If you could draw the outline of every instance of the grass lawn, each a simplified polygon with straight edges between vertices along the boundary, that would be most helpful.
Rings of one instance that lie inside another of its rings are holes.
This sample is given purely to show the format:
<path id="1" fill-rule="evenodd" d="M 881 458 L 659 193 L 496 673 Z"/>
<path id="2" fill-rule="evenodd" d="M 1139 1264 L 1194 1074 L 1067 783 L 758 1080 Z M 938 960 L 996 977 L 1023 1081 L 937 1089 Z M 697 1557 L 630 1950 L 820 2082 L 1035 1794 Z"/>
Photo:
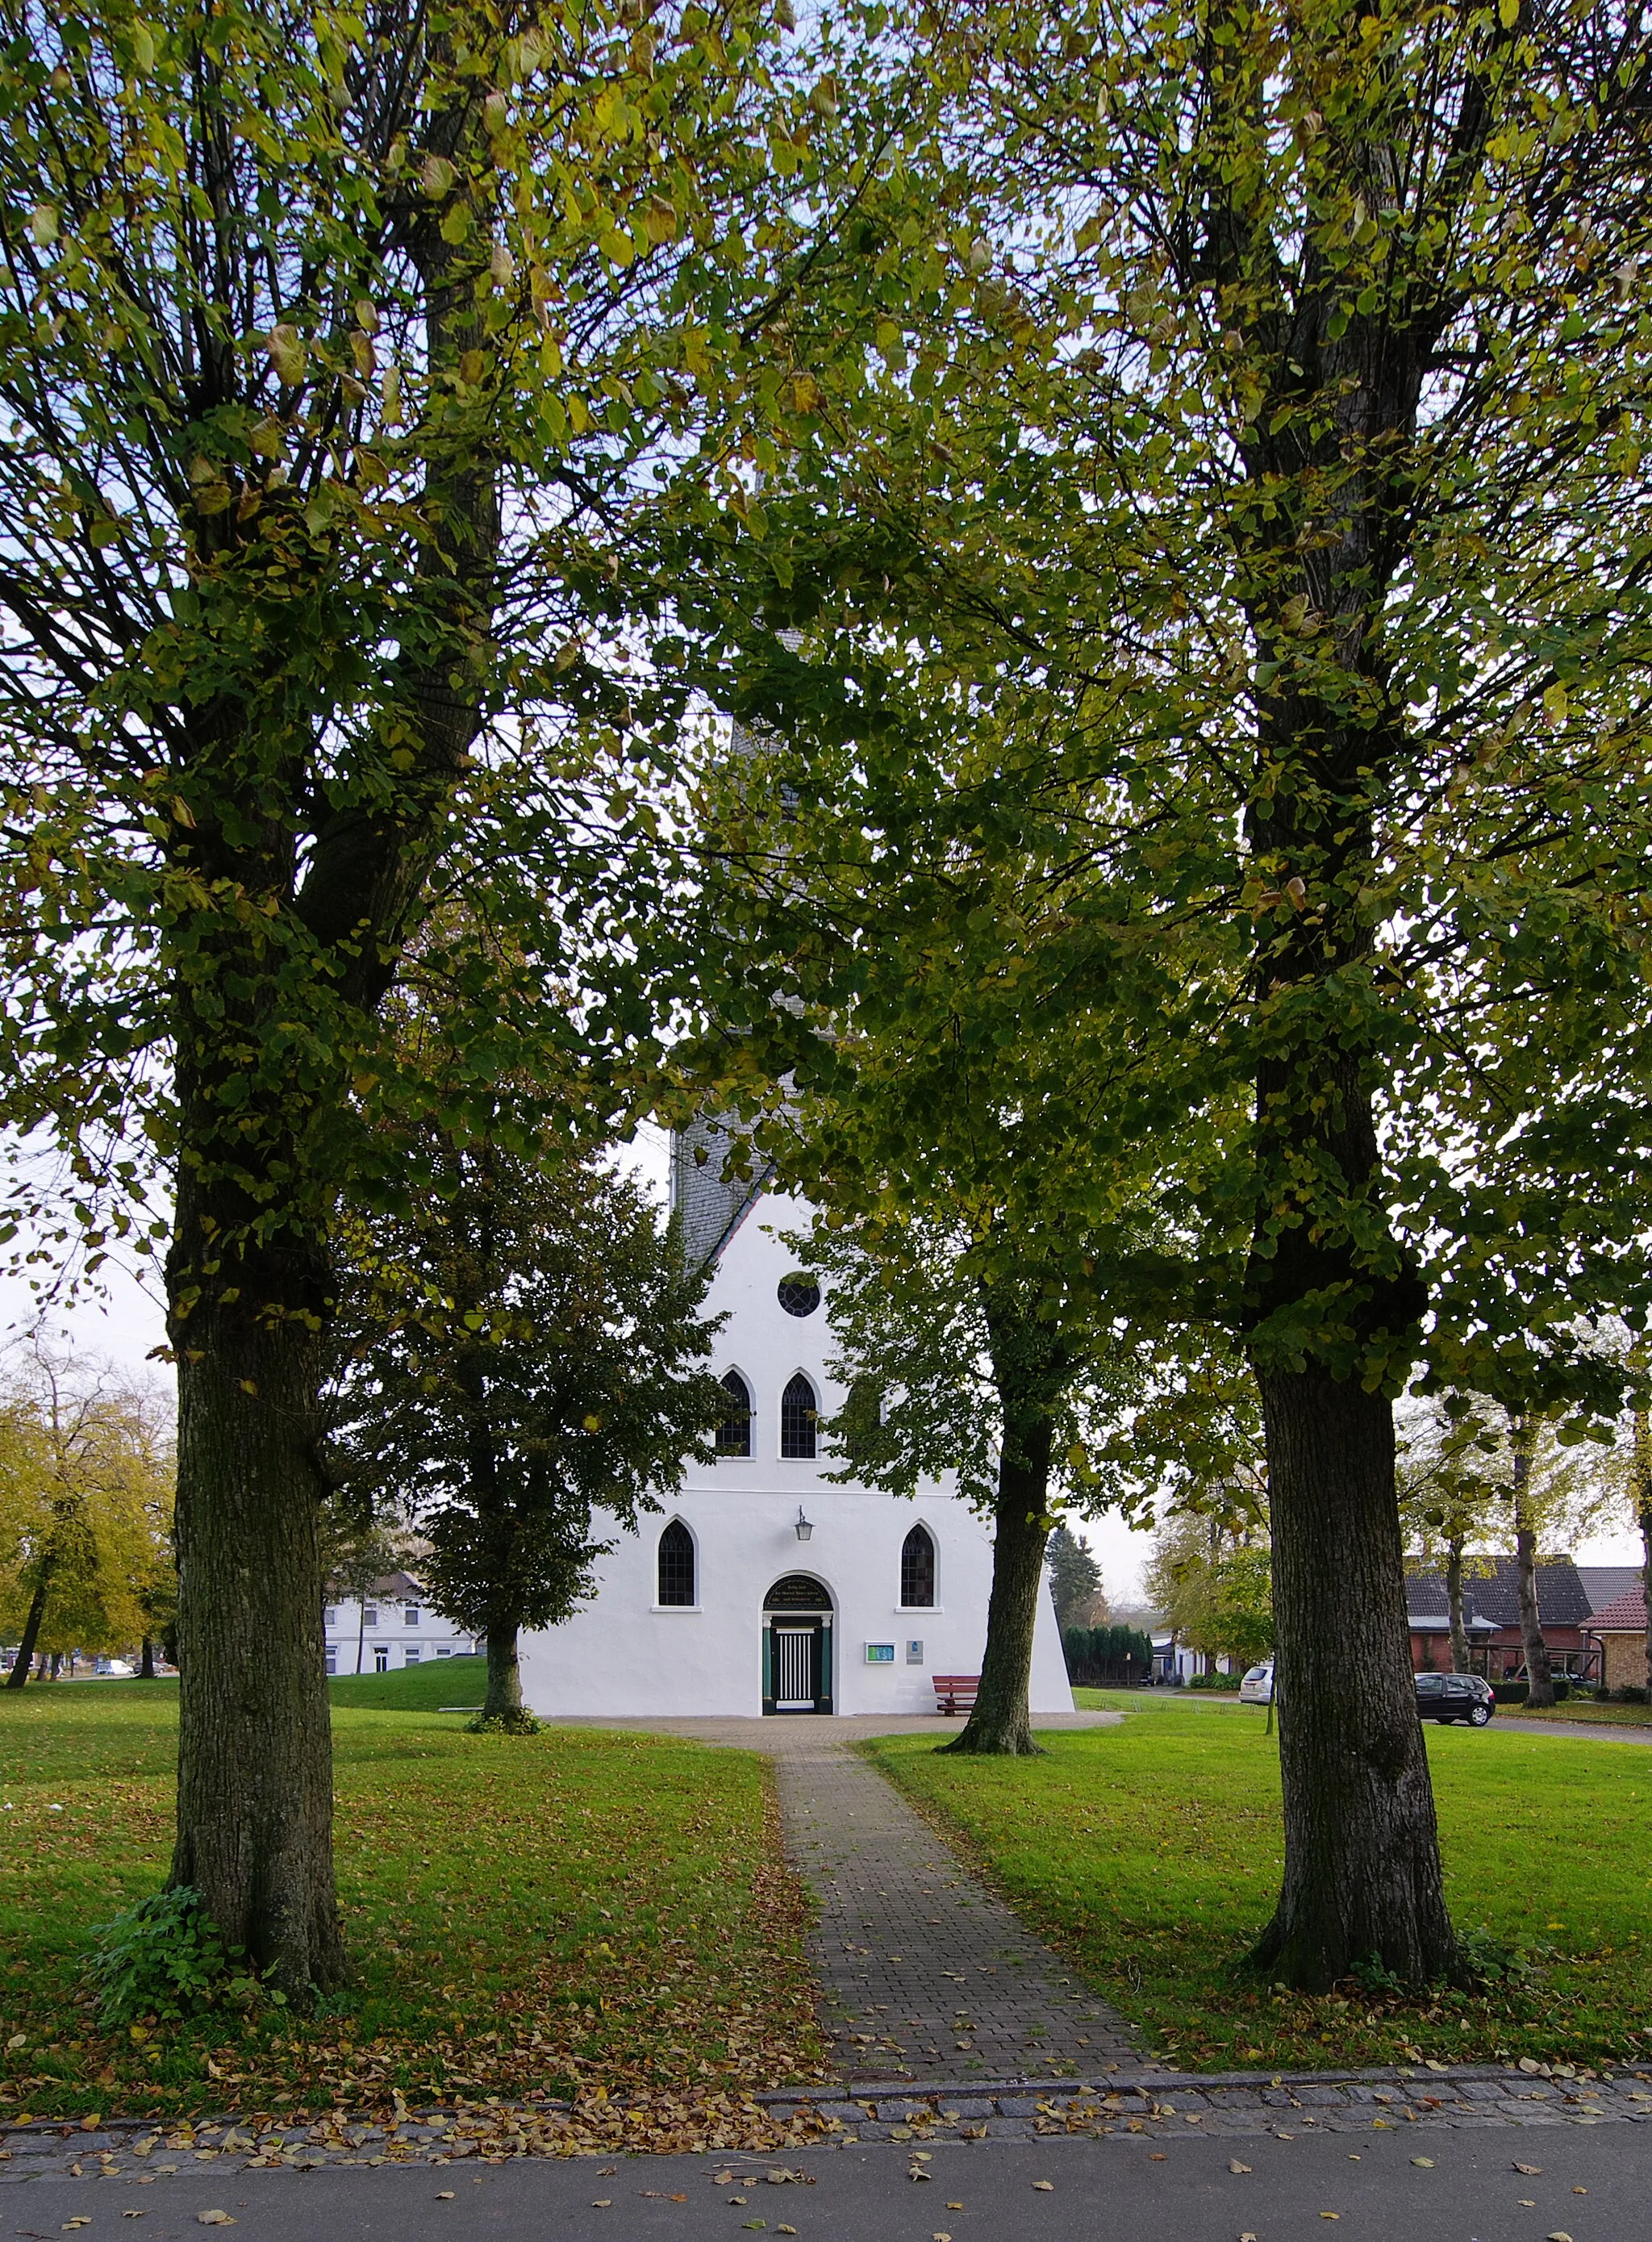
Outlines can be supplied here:
<path id="1" fill-rule="evenodd" d="M 1652 1753 L 1511 1730 L 1427 1728 L 1450 1902 L 1457 1924 L 1515 1950 L 1516 1973 L 1494 1992 L 1397 2001 L 1353 1987 L 1320 1999 L 1274 1992 L 1234 1970 L 1271 1913 L 1283 1866 L 1277 1746 L 1259 1708 L 1192 1707 L 1125 1693 L 1084 1693 L 1130 1709 L 1118 1727 L 1044 1735 L 1047 1756 L 1031 1762 L 957 1760 L 917 1736 L 880 1738 L 867 1747 L 880 1765 L 952 1835 L 1008 1901 L 1133 2023 L 1187 2068 L 1275 2067 L 1522 2057 L 1578 2063 L 1652 2054 Z"/>
<path id="2" fill-rule="evenodd" d="M 1553 1708 L 1507 1707 L 1500 1708 L 1499 1718 L 1550 1722 L 1554 1721 L 1634 1728 L 1652 1728 L 1652 1706 L 1603 1704 L 1586 1700 L 1569 1700 Z"/>
<path id="3" fill-rule="evenodd" d="M 178 1700 L 174 1683 L 85 1682 L 0 1695 L 0 2107 L 37 2114 L 290 2108 L 445 2093 L 730 2092 L 823 2075 L 801 1938 L 804 1899 L 782 1858 L 767 1771 L 758 1757 L 670 1739 L 570 1728 L 522 1740 L 473 1736 L 434 1706 L 480 1702 L 481 1661 L 457 1660 L 382 1677 L 353 1677 L 333 1684 L 339 1884 L 357 1983 L 307 2020 L 272 2007 L 247 2021 L 218 2012 L 145 2035 L 99 2033 L 84 2003 L 79 1971 L 91 1928 L 163 1882 L 170 1851 Z"/>

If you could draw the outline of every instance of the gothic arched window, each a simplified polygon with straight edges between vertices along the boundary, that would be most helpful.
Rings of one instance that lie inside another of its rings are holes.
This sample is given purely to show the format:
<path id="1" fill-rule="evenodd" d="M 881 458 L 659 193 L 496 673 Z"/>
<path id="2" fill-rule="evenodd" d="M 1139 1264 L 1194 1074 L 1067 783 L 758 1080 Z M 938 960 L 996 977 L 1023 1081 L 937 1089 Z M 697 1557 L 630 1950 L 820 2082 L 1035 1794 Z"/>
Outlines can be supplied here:
<path id="1" fill-rule="evenodd" d="M 815 1392 L 808 1378 L 800 1372 L 791 1378 L 782 1393 L 781 1411 L 781 1454 L 785 1459 L 814 1460 L 816 1455 L 816 1431 L 817 1405 Z"/>
<path id="2" fill-rule="evenodd" d="M 906 1608 L 928 1608 L 935 1606 L 936 1555 L 933 1540 L 924 1526 L 913 1526 L 903 1541 L 901 1556 L 900 1603 Z"/>
<path id="3" fill-rule="evenodd" d="M 717 1454 L 745 1458 L 751 1455 L 752 1401 L 750 1390 L 739 1371 L 730 1370 L 720 1381 L 730 1397 L 730 1409 L 715 1430 L 715 1447 Z"/>
<path id="4" fill-rule="evenodd" d="M 658 1548 L 658 1601 L 661 1606 L 692 1607 L 695 1601 L 695 1548 L 692 1536 L 680 1520 L 668 1524 L 661 1535 Z"/>

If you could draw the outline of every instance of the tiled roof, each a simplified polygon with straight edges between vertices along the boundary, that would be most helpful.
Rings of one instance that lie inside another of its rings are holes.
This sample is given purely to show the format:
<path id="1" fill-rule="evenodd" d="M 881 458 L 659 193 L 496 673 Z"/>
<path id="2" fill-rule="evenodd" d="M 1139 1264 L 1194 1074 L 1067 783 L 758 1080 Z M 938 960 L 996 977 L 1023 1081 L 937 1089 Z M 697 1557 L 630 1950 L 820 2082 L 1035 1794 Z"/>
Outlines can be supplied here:
<path id="1" fill-rule="evenodd" d="M 1594 1613 L 1588 1622 L 1590 1628 L 1602 1631 L 1642 1633 L 1648 1625 L 1646 1606 L 1642 1589 L 1637 1587 L 1628 1592 L 1620 1595 Z"/>
<path id="2" fill-rule="evenodd" d="M 1514 1628 L 1520 1624 L 1517 1558 L 1510 1554 L 1466 1559 L 1463 1588 L 1465 1613 L 1475 1612 L 1501 1628 Z M 1589 1618 L 1589 1600 L 1575 1563 L 1569 1559 L 1539 1560 L 1536 1573 L 1540 1620 L 1548 1626 L 1571 1626 L 1585 1623 Z M 1418 1571 L 1407 1579 L 1408 1611 L 1416 1617 L 1442 1617 L 1447 1611 L 1447 1588 L 1443 1574 Z"/>
<path id="3" fill-rule="evenodd" d="M 406 1600 L 422 1601 L 423 1592 L 420 1583 L 406 1571 L 398 1571 L 373 1580 L 367 1591 L 368 1596 L 391 1601 Z M 353 1600 L 353 1593 L 341 1581 L 334 1580 L 327 1583 L 327 1596 L 335 1602 Z"/>
<path id="4" fill-rule="evenodd" d="M 1632 1565 L 1596 1566 L 1580 1565 L 1577 1571 L 1590 1601 L 1591 1612 L 1597 1613 L 1623 1594 L 1638 1590 L 1641 1583 L 1641 1567 Z"/>

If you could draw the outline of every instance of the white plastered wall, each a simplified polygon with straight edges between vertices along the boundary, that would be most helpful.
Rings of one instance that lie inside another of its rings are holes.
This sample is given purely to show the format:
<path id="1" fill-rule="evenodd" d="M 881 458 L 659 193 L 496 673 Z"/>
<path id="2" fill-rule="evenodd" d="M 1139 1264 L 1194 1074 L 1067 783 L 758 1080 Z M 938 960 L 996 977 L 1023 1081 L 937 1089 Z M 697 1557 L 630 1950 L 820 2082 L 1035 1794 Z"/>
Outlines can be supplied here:
<path id="1" fill-rule="evenodd" d="M 833 1344 L 824 1308 L 800 1319 L 779 1307 L 776 1287 L 797 1260 L 776 1232 L 806 1228 L 809 1212 L 797 1202 L 766 1197 L 756 1204 L 725 1248 L 707 1300 L 707 1314 L 728 1313 L 712 1363 L 717 1373 L 738 1366 L 754 1395 L 752 1455 L 688 1467 L 680 1496 L 632 1532 L 609 1527 L 616 1546 L 598 1565 L 596 1596 L 560 1628 L 521 1638 L 523 1694 L 541 1715 L 760 1715 L 763 1599 L 774 1582 L 790 1573 L 809 1573 L 829 1591 L 833 1612 L 833 1710 L 843 1715 L 933 1712 L 933 1674 L 978 1674 L 984 1641 L 992 1553 L 989 1527 L 941 1486 L 929 1486 L 912 1501 L 827 1480 L 828 1464 L 780 1457 L 780 1393 L 797 1369 L 809 1377 L 827 1413 L 842 1406 L 843 1392 L 824 1376 Z M 657 1603 L 657 1539 L 672 1517 L 680 1517 L 695 1539 L 695 1604 L 662 1609 Z M 1041 1596 L 1031 1691 L 1035 1714 L 1072 1709 L 1052 1607 Z M 907 1532 L 921 1521 L 936 1544 L 936 1608 L 900 1608 L 900 1554 Z M 893 1664 L 867 1662 L 867 1644 L 894 1644 Z M 813 1530 L 805 1542 L 795 1532 L 800 1507 Z"/>

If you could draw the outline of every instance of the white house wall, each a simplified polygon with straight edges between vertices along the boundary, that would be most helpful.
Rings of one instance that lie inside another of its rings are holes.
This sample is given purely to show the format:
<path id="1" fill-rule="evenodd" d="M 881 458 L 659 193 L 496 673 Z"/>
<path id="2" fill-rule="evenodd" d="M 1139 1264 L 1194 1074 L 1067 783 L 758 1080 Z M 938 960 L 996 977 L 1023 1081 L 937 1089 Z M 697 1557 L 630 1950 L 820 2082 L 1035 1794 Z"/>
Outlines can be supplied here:
<path id="1" fill-rule="evenodd" d="M 364 1627 L 360 1601 L 343 1597 L 328 1603 L 323 1611 L 328 1675 L 348 1675 L 359 1671 L 366 1675 L 473 1653 L 476 1641 L 472 1633 L 460 1629 L 423 1601 L 415 1605 L 400 1597 L 379 1599 L 367 1608 L 376 1614 L 372 1623 Z M 386 1667 L 379 1668 L 378 1653 L 385 1653 Z"/>
<path id="2" fill-rule="evenodd" d="M 799 1203 L 764 1196 L 749 1212 L 723 1251 L 705 1306 L 708 1316 L 728 1313 L 712 1362 L 718 1375 L 738 1368 L 753 1394 L 752 1454 L 688 1467 L 681 1494 L 631 1533 L 610 1524 L 614 1547 L 596 1567 L 596 1596 L 561 1626 L 520 1639 L 524 1697 L 541 1715 L 756 1715 L 762 1711 L 762 1609 L 767 1591 L 787 1574 L 807 1573 L 829 1590 L 832 1608 L 832 1709 L 838 1714 L 933 1713 L 932 1675 L 980 1673 L 991 1569 L 991 1527 L 938 1484 L 910 1500 L 827 1480 L 831 1459 L 809 1462 L 780 1456 L 781 1392 L 800 1368 L 811 1380 L 824 1414 L 839 1409 L 845 1395 L 823 1373 L 833 1344 L 824 1306 L 800 1319 L 778 1306 L 777 1285 L 797 1263 L 775 1231 L 806 1227 L 808 1212 Z M 1071 1711 L 1072 1703 L 1051 1602 L 1041 1594 L 1031 1688 L 1034 1712 Z M 675 1517 L 688 1527 L 696 1552 L 694 1606 L 662 1608 L 657 1603 L 659 1536 Z M 936 1548 L 936 1606 L 906 1610 L 899 1603 L 902 1544 L 915 1523 L 926 1526 Z M 894 1645 L 894 1663 L 868 1663 L 867 1645 Z M 805 1542 L 795 1532 L 800 1507 L 814 1529 Z"/>

